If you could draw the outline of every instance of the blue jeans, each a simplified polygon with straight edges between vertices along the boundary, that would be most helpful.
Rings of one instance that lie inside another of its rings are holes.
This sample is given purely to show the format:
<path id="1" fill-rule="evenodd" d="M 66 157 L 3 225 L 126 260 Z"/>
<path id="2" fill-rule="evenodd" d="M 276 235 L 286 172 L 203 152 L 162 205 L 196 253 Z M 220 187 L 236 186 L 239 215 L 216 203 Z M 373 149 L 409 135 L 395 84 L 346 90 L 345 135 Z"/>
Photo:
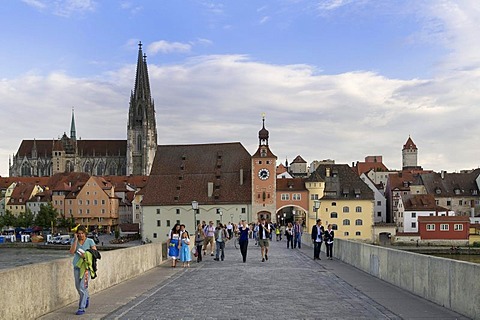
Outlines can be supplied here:
<path id="1" fill-rule="evenodd" d="M 302 237 L 300 233 L 295 233 L 294 238 L 294 248 L 296 248 L 298 243 L 298 247 L 300 250 L 301 246 L 301 237 Z"/>
<path id="2" fill-rule="evenodd" d="M 86 304 L 89 297 L 88 288 L 88 282 L 90 278 L 90 273 L 87 273 L 87 281 L 85 281 L 85 275 L 83 275 L 81 279 L 80 276 L 80 269 L 75 267 L 74 268 L 74 275 L 75 285 L 76 289 L 79 294 L 80 298 L 79 305 L 79 310 L 85 310 Z"/>
<path id="3" fill-rule="evenodd" d="M 216 241 L 216 259 L 219 259 L 220 252 L 221 250 L 221 260 L 223 261 L 225 256 L 224 255 L 225 242 L 221 241 L 223 242 Z"/>

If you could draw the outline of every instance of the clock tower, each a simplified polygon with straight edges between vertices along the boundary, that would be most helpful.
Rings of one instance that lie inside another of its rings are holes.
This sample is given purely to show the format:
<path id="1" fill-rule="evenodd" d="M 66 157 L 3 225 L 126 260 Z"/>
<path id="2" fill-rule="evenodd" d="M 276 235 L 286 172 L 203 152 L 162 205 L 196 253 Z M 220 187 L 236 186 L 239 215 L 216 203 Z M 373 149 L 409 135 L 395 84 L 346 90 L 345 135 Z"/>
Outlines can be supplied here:
<path id="1" fill-rule="evenodd" d="M 251 161 L 252 169 L 252 211 L 254 220 L 264 218 L 268 221 L 273 221 L 276 211 L 276 161 L 277 157 L 273 154 L 269 148 L 268 142 L 269 136 L 269 131 L 265 129 L 265 115 L 263 115 L 262 122 L 262 128 L 259 132 L 259 146 L 256 152 L 252 157 Z"/>

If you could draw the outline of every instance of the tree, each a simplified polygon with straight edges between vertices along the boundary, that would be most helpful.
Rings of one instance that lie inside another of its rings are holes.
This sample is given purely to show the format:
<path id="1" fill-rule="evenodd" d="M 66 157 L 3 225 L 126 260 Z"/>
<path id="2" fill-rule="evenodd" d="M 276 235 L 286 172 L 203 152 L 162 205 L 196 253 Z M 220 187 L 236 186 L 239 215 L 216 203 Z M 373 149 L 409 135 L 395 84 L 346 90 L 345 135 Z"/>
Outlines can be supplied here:
<path id="1" fill-rule="evenodd" d="M 34 221 L 34 217 L 33 213 L 29 210 L 27 208 L 27 211 L 19 214 L 16 220 L 16 224 L 15 226 L 19 227 L 23 227 L 27 228 L 32 226 Z"/>
<path id="2" fill-rule="evenodd" d="M 40 210 L 35 219 L 35 224 L 36 226 L 40 226 L 44 228 L 48 228 L 52 226 L 52 221 L 55 226 L 56 224 L 56 218 L 58 214 L 56 209 L 53 207 L 51 203 L 46 204 L 48 205 L 42 205 L 40 206 Z"/>
<path id="3" fill-rule="evenodd" d="M 1 224 L 4 226 L 10 227 L 11 226 L 16 226 L 17 222 L 17 218 L 8 210 L 7 209 L 5 215 L 1 216 Z"/>

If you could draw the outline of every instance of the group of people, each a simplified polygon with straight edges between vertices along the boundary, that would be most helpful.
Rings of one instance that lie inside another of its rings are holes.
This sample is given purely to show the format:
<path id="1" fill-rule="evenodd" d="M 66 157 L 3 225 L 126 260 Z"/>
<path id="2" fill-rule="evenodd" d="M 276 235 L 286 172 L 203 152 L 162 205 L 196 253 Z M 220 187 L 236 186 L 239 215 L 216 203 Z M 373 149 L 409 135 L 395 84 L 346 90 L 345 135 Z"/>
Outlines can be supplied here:
<path id="1" fill-rule="evenodd" d="M 321 260 L 320 254 L 321 250 L 321 246 L 323 242 L 325 242 L 326 248 L 326 255 L 328 260 L 333 260 L 333 255 L 332 257 L 333 250 L 334 232 L 330 223 L 327 227 L 327 231 L 323 228 L 321 219 L 316 219 L 316 225 L 312 226 L 311 237 L 312 241 L 314 245 L 314 260 Z"/>
<path id="2" fill-rule="evenodd" d="M 284 228 L 267 223 L 264 217 L 257 223 L 248 225 L 244 219 L 236 225 L 230 223 L 226 225 L 220 223 L 215 227 L 213 222 L 198 224 L 195 234 L 195 246 L 193 252 L 190 248 L 190 235 L 183 224 L 175 224 L 171 230 L 167 241 L 168 255 L 172 260 L 172 267 L 176 267 L 177 260 L 181 261 L 184 267 L 189 267 L 192 259 L 192 253 L 197 259 L 197 263 L 201 262 L 208 251 L 212 257 L 215 249 L 215 261 L 225 261 L 225 244 L 229 239 L 238 238 L 243 263 L 246 262 L 249 239 L 255 239 L 255 244 L 260 246 L 262 262 L 268 261 L 269 242 L 275 233 L 278 241 L 281 241 L 281 234 L 285 235 L 287 239 L 287 248 L 301 248 L 301 243 L 303 227 L 299 220 L 295 224 L 289 223 Z M 70 248 L 70 253 L 74 255 L 73 262 L 75 285 L 80 298 L 77 315 L 84 314 L 89 305 L 88 283 L 92 275 L 88 267 L 89 251 L 96 250 L 95 242 L 87 236 L 86 227 L 78 226 Z M 331 223 L 324 229 L 320 218 L 311 229 L 311 237 L 314 247 L 314 260 L 320 260 L 321 243 L 325 242 L 327 259 L 332 260 L 334 234 Z"/>

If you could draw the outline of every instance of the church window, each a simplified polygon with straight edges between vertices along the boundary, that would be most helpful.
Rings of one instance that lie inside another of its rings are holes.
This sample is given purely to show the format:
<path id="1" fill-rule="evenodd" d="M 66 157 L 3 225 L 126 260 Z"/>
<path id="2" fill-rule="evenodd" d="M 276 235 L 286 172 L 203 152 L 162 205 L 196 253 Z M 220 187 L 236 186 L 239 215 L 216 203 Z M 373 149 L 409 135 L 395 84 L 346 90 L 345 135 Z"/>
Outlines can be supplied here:
<path id="1" fill-rule="evenodd" d="M 142 149 L 142 137 L 143 136 L 139 135 L 137 137 L 136 149 L 137 151 L 141 151 Z"/>
<path id="2" fill-rule="evenodd" d="M 97 167 L 97 175 L 100 176 L 104 174 L 104 170 L 105 166 L 103 162 L 100 162 Z"/>
<path id="3" fill-rule="evenodd" d="M 88 160 L 85 164 L 84 169 L 85 167 L 84 172 L 89 173 L 91 173 L 92 169 L 91 164 Z"/>

